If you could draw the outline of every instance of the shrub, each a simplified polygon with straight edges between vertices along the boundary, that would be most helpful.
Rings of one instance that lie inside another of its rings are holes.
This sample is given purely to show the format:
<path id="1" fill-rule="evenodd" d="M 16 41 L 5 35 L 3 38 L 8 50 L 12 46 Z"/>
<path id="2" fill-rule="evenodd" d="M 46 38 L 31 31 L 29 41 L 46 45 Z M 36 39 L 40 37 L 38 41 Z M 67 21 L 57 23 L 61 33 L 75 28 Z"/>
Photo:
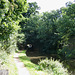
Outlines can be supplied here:
<path id="1" fill-rule="evenodd" d="M 9 54 L 10 54 L 14 53 L 17 48 L 18 50 L 17 45 L 17 33 L 12 33 L 14 34 L 11 34 L 9 39 L 1 40 L 0 41 L 0 50 L 5 51 Z"/>
<path id="2" fill-rule="evenodd" d="M 0 57 L 1 61 L 0 62 L 2 63 L 4 63 L 2 62 L 7 63 L 8 59 L 8 54 L 4 51 L 0 51 Z"/>
<path id="3" fill-rule="evenodd" d="M 5 62 L 6 63 L 8 63 L 8 55 L 5 51 L 1 51 L 0 49 L 0 69 L 2 69 L 6 68 Z"/>
<path id="4" fill-rule="evenodd" d="M 40 60 L 39 64 L 38 62 L 39 66 L 39 69 L 42 70 L 46 71 L 51 75 L 69 75 L 68 72 L 68 70 L 62 66 L 64 65 L 58 61 L 51 58 L 49 61 L 47 57 L 46 59 L 42 60 Z"/>

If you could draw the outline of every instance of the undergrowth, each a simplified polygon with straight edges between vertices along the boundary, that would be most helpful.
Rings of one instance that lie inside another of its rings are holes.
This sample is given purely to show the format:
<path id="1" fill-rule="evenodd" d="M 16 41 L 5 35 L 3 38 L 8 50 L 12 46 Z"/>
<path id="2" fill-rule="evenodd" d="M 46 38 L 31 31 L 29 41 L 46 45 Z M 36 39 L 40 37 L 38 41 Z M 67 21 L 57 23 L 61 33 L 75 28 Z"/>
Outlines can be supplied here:
<path id="1" fill-rule="evenodd" d="M 53 58 L 49 59 L 47 58 L 43 60 L 39 60 L 41 61 L 37 64 L 39 64 L 39 68 L 38 69 L 45 71 L 50 75 L 71 75 L 67 72 L 69 71 L 65 68 L 64 68 L 62 63 L 60 63 L 60 61 L 52 59 Z"/>
<path id="2" fill-rule="evenodd" d="M 0 49 L 0 70 L 8 70 L 9 75 L 18 75 L 17 70 L 17 68 L 13 58 L 13 55 L 10 55 L 5 52 L 6 51 L 1 51 Z"/>

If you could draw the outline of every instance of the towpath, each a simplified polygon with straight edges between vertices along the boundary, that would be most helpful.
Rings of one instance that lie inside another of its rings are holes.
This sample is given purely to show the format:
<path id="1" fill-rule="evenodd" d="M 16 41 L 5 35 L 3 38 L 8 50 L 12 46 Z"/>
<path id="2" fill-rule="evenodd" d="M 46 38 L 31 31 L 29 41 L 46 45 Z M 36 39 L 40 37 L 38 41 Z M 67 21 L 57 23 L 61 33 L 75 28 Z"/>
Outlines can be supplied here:
<path id="1" fill-rule="evenodd" d="M 18 71 L 18 75 L 30 75 L 30 74 L 27 68 L 25 67 L 24 66 L 23 61 L 22 63 L 19 59 L 19 53 L 15 53 L 14 58 L 14 60 L 16 64 Z"/>

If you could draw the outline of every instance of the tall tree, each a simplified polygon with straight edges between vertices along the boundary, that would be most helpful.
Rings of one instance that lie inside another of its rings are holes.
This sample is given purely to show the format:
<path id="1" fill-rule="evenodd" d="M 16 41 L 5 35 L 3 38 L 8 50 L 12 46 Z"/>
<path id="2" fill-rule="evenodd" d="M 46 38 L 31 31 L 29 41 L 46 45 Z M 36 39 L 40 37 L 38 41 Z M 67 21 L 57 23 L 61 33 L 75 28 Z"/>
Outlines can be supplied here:
<path id="1" fill-rule="evenodd" d="M 24 45 L 25 46 L 25 43 L 31 43 L 29 42 L 29 39 L 32 39 L 33 37 L 31 35 L 34 35 L 35 32 L 34 32 L 35 29 L 34 28 L 35 28 L 35 24 L 36 24 L 37 20 L 35 21 L 35 23 L 33 22 L 34 20 L 32 19 L 32 16 L 34 18 L 34 14 L 36 16 L 36 14 L 38 14 L 39 13 L 38 10 L 39 10 L 39 8 L 36 2 L 33 2 L 33 3 L 28 3 L 29 7 L 26 13 L 22 13 L 25 18 L 25 19 L 22 20 L 19 24 L 21 26 L 22 29 L 21 31 L 21 33 L 23 33 L 25 35 L 24 39 L 25 39 L 23 43 L 19 43 L 19 47 L 20 45 Z M 32 37 L 30 38 L 30 36 Z M 30 40 L 33 41 L 33 40 Z M 31 32 L 31 31 L 33 31 Z M 37 18 L 36 18 L 37 19 Z M 34 27 L 34 28 L 33 28 Z M 34 29 L 34 30 L 33 29 Z"/>
<path id="2" fill-rule="evenodd" d="M 75 34 L 74 33 L 75 33 L 75 4 L 69 4 L 69 5 L 68 4 L 66 8 L 61 9 L 61 11 L 62 13 L 61 13 L 61 17 L 59 18 L 59 20 L 58 20 L 58 31 L 60 36 L 61 36 L 62 40 L 61 41 L 65 45 L 63 46 L 63 50 L 62 51 L 65 55 L 64 56 L 66 57 L 69 58 L 69 57 L 72 57 L 73 58 L 74 56 L 75 47 L 74 46 L 75 45 L 75 41 L 74 40 L 75 40 Z M 64 10 L 65 10 L 65 11 Z M 64 11 L 64 12 L 63 12 Z"/>
<path id="3" fill-rule="evenodd" d="M 29 6 L 27 12 L 22 14 L 24 15 L 24 16 L 29 18 L 31 14 L 32 15 L 36 15 L 34 14 L 39 13 L 38 11 L 40 8 L 37 4 L 36 2 L 31 2 L 33 3 L 28 3 Z"/>
<path id="4" fill-rule="evenodd" d="M 47 12 L 43 13 L 43 16 L 41 17 L 40 24 L 38 28 L 38 36 L 37 34 L 38 38 L 39 40 L 40 38 L 40 45 L 42 49 L 41 50 L 45 53 L 55 53 L 56 52 L 57 53 L 58 39 L 59 39 L 57 33 L 57 32 L 56 28 L 57 30 L 56 21 L 59 16 L 58 11 L 53 11 L 49 13 L 50 12 Z"/>
<path id="5" fill-rule="evenodd" d="M 6 50 L 10 49 L 11 51 L 10 47 L 11 47 L 9 43 L 10 40 L 11 42 L 13 38 L 13 43 L 10 43 L 14 45 L 12 46 L 15 47 L 16 46 L 16 42 L 18 31 L 20 28 L 20 26 L 18 26 L 19 22 L 21 21 L 23 17 L 22 13 L 26 12 L 27 10 L 27 5 L 26 0 L 0 0 L 0 41 L 2 45 L 1 48 L 4 48 Z"/>

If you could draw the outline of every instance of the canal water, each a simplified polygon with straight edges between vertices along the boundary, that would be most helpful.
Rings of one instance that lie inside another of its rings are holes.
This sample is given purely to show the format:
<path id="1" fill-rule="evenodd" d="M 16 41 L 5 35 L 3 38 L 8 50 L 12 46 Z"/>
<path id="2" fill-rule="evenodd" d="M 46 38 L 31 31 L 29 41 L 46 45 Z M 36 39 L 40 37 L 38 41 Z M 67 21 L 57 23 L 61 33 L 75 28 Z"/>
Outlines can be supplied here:
<path id="1" fill-rule="evenodd" d="M 39 59 L 45 59 L 47 57 L 48 58 L 52 57 L 56 59 L 57 57 L 58 59 L 57 55 L 53 54 L 49 55 L 42 55 L 38 52 L 37 51 L 31 52 L 27 51 L 29 52 L 26 52 L 27 56 L 30 58 L 31 62 L 36 63 L 34 64 L 39 64 L 37 63 L 41 60 Z M 71 60 L 64 60 L 60 62 L 63 62 L 64 67 L 68 69 L 69 72 L 72 72 L 72 75 L 75 75 L 75 59 Z"/>

